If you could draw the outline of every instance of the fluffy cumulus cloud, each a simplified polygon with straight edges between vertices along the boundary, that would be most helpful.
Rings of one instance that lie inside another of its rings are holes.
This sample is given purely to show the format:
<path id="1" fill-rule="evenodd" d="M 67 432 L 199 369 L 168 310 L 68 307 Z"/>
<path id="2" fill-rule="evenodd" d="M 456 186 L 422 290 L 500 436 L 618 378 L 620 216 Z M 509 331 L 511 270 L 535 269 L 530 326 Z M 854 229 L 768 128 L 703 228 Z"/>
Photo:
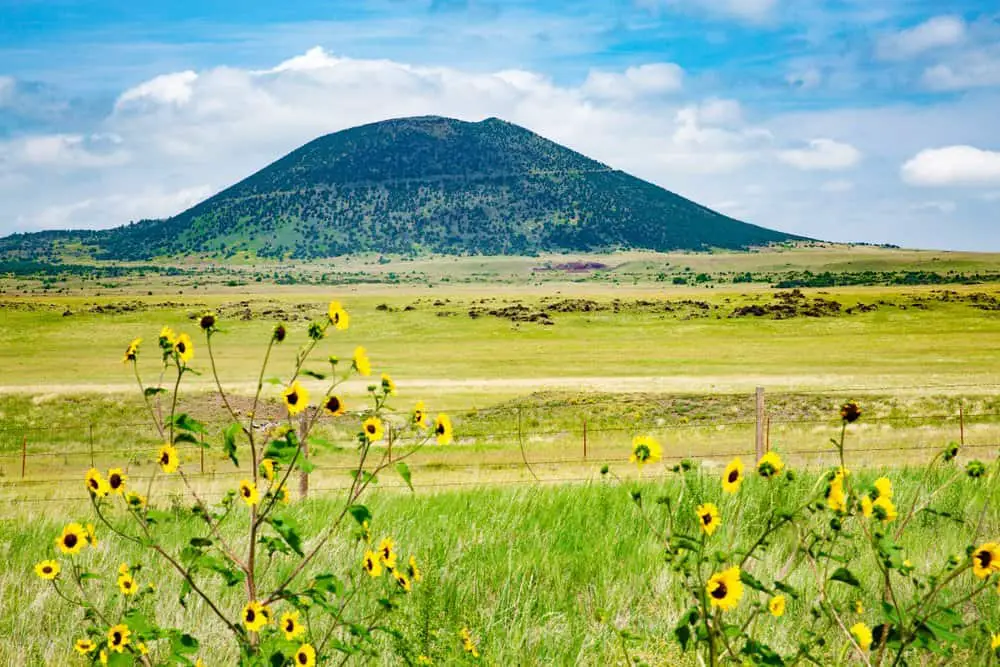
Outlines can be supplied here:
<path id="1" fill-rule="evenodd" d="M 861 152 L 852 145 L 830 139 L 820 138 L 809 141 L 807 146 L 778 152 L 778 159 L 785 163 L 803 170 L 841 170 L 848 169 L 856 165 L 862 158 Z"/>
<path id="2" fill-rule="evenodd" d="M 684 69 L 673 63 L 653 63 L 628 68 L 623 72 L 614 72 L 591 70 L 583 86 L 584 92 L 594 97 L 617 99 L 631 99 L 638 96 L 678 92 L 683 86 Z"/>
<path id="3" fill-rule="evenodd" d="M 972 146 L 958 145 L 939 148 L 922 150 L 904 164 L 901 169 L 901 175 L 904 181 L 914 186 L 990 186 L 1000 185 L 1000 151 L 983 150 Z"/>
<path id="4" fill-rule="evenodd" d="M 10 203 L 0 225 L 6 231 L 62 227 L 109 227 L 137 219 L 171 215 L 239 180 L 319 135 L 391 117 L 437 114 L 473 121 L 496 115 L 701 203 L 751 222 L 830 240 L 866 240 L 929 245 L 940 209 L 915 206 L 926 199 L 899 181 L 899 164 L 918 154 L 903 171 L 907 182 L 934 182 L 942 155 L 919 153 L 929 145 L 980 144 L 989 133 L 989 104 L 962 99 L 947 109 L 898 108 L 770 113 L 747 101 L 700 94 L 702 80 L 688 86 L 680 66 L 657 62 L 625 68 L 595 71 L 567 83 L 524 68 L 488 71 L 349 58 L 317 48 L 261 69 L 221 67 L 161 74 L 121 92 L 90 131 L 35 134 L 0 139 L 0 197 Z M 962 215 L 980 215 L 990 204 L 985 199 L 950 197 Z M 966 170 L 956 180 L 975 180 Z"/>
<path id="5" fill-rule="evenodd" d="M 961 43 L 966 38 L 966 26 L 964 20 L 957 16 L 937 16 L 911 28 L 885 35 L 878 43 L 877 53 L 883 60 L 907 60 L 928 51 Z"/>

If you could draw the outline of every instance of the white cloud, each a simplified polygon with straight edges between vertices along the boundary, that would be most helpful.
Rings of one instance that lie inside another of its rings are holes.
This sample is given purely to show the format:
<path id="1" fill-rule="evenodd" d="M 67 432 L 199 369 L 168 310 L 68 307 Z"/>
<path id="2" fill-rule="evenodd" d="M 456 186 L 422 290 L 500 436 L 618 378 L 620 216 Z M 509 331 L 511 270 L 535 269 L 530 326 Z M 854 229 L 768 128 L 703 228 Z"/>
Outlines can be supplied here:
<path id="1" fill-rule="evenodd" d="M 16 83 L 15 78 L 8 76 L 0 76 L 0 107 L 6 106 L 13 97 L 15 91 Z"/>
<path id="2" fill-rule="evenodd" d="M 1000 50 L 995 49 L 991 51 L 975 51 L 964 53 L 948 62 L 935 65 L 925 69 L 922 79 L 924 85 L 933 90 L 945 91 L 1000 86 Z"/>
<path id="3" fill-rule="evenodd" d="M 781 161 L 802 170 L 843 170 L 853 167 L 860 161 L 862 156 L 861 152 L 852 145 L 825 138 L 810 140 L 806 148 L 784 150 L 777 153 L 777 158 Z"/>
<path id="4" fill-rule="evenodd" d="M 593 97 L 628 100 L 638 96 L 670 93 L 679 91 L 683 86 L 684 71 L 681 67 L 673 63 L 652 63 L 627 68 L 623 73 L 591 70 L 582 88 L 584 93 Z"/>
<path id="5" fill-rule="evenodd" d="M 823 76 L 820 70 L 814 66 L 806 69 L 790 72 L 785 79 L 789 86 L 803 90 L 811 90 L 819 87 L 823 80 Z"/>
<path id="6" fill-rule="evenodd" d="M 45 207 L 31 217 L 25 226 L 40 230 L 49 229 L 75 228 L 81 219 L 91 220 L 94 227 L 106 228 L 141 219 L 167 217 L 178 213 L 203 200 L 213 192 L 207 184 L 169 192 L 154 187 L 124 194 L 119 193 L 100 197 L 92 197 L 64 204 L 57 204 Z"/>
<path id="7" fill-rule="evenodd" d="M 127 163 L 130 158 L 128 152 L 120 148 L 121 138 L 112 134 L 97 134 L 86 136 L 75 134 L 48 135 L 31 136 L 16 140 L 0 147 L 0 154 L 29 166 L 43 166 L 57 169 L 110 167 Z"/>
<path id="8" fill-rule="evenodd" d="M 957 145 L 934 149 L 923 149 L 901 167 L 902 180 L 912 185 L 923 186 L 975 186 L 1000 184 L 1000 153 L 965 145 Z"/>
<path id="9" fill-rule="evenodd" d="M 948 15 L 934 17 L 914 27 L 884 36 L 879 42 L 876 51 L 878 57 L 884 60 L 907 60 L 927 51 L 934 49 L 961 43 L 966 37 L 966 25 L 961 17 Z"/>
<path id="10" fill-rule="evenodd" d="M 193 84 L 198 80 L 198 74 L 189 70 L 181 72 L 161 75 L 127 90 L 119 97 L 116 103 L 116 110 L 126 108 L 131 105 L 146 103 L 183 105 L 189 101 L 193 94 Z"/>

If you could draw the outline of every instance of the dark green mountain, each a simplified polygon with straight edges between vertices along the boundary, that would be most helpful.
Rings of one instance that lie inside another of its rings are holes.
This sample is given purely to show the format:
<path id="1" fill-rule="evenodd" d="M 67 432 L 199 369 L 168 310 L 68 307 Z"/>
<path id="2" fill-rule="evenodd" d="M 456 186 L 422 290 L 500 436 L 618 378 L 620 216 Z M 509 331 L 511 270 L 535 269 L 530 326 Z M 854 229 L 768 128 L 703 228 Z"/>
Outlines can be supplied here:
<path id="1" fill-rule="evenodd" d="M 629 248 L 660 250 L 746 247 L 801 238 L 734 220 L 654 185 L 590 159 L 520 127 L 492 117 L 476 124 L 436 116 L 387 120 L 320 137 L 211 198 L 170 219 L 142 221 L 109 231 L 78 234 L 78 240 L 98 247 L 97 256 L 108 259 L 140 259 L 188 252 L 229 254 L 248 249 L 262 256 L 324 257 L 358 252 L 482 254 L 527 254 L 548 250 L 586 251 Z M 35 235 L 6 238 L 4 246 L 19 238 L 19 247 L 43 245 L 48 241 Z M 47 236 L 56 240 L 73 237 L 65 233 Z"/>

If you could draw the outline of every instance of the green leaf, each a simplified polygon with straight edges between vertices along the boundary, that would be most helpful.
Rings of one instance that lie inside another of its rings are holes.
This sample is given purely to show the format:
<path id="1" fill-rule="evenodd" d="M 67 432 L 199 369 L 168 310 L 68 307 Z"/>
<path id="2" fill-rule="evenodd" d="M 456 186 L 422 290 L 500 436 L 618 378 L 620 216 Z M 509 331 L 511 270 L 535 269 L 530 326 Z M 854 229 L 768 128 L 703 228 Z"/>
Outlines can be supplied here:
<path id="1" fill-rule="evenodd" d="M 275 377 L 270 377 L 272 378 L 268 378 L 264 381 L 266 382 L 273 385 L 282 385 L 283 383 L 280 379 Z"/>
<path id="2" fill-rule="evenodd" d="M 267 521 L 277 531 L 292 550 L 296 552 L 299 556 L 304 556 L 301 539 L 294 522 L 289 516 L 270 516 Z"/>
<path id="3" fill-rule="evenodd" d="M 236 454 L 236 438 L 242 430 L 241 424 L 236 423 L 232 423 L 223 431 L 224 441 L 223 445 L 224 451 L 237 468 L 239 464 Z"/>
<path id="4" fill-rule="evenodd" d="M 166 393 L 166 389 L 159 387 L 148 387 L 144 389 L 144 396 L 148 398 L 149 397 L 162 393 Z"/>
<path id="5" fill-rule="evenodd" d="M 150 632 L 154 629 L 145 615 L 137 610 L 132 610 L 124 616 L 123 621 L 133 633 L 146 634 Z"/>
<path id="6" fill-rule="evenodd" d="M 190 539 L 189 544 L 194 547 L 203 548 L 209 547 L 214 543 L 211 539 L 200 537 L 195 537 Z"/>
<path id="7" fill-rule="evenodd" d="M 312 587 L 316 590 L 327 594 L 338 595 L 343 589 L 343 585 L 339 579 L 330 573 L 326 573 L 315 576 Z"/>
<path id="8" fill-rule="evenodd" d="M 316 466 L 312 461 L 304 457 L 301 456 L 297 459 L 295 467 L 303 473 L 308 474 L 315 470 Z"/>
<path id="9" fill-rule="evenodd" d="M 414 489 L 411 480 L 411 474 L 410 470 L 408 466 L 405 462 L 398 462 L 396 465 L 396 469 L 400 476 L 412 492 Z"/>
<path id="10" fill-rule="evenodd" d="M 180 432 L 175 435 L 174 440 L 174 444 L 185 442 L 197 445 L 201 443 L 190 433 L 186 432 Z"/>
<path id="11" fill-rule="evenodd" d="M 838 581 L 854 587 L 860 587 L 860 582 L 851 571 L 846 568 L 842 567 L 834 571 L 834 572 L 830 577 L 830 581 Z"/>
<path id="12" fill-rule="evenodd" d="M 183 430 L 198 433 L 206 433 L 207 431 L 205 425 L 201 422 L 190 417 L 187 413 L 183 413 L 174 416 L 173 423 L 175 427 Z"/>
<path id="13" fill-rule="evenodd" d="M 181 585 L 178 601 L 181 606 L 186 608 L 186 599 L 188 595 L 192 592 L 192 587 L 187 579 L 183 579 Z"/>
<path id="14" fill-rule="evenodd" d="M 118 653 L 114 651 L 110 651 L 107 662 L 108 667 L 132 667 L 134 660 L 131 653 Z"/>
<path id="15" fill-rule="evenodd" d="M 307 376 L 312 377 L 318 380 L 323 380 L 327 377 L 324 374 L 309 370 L 302 370 L 301 373 Z"/>
<path id="16" fill-rule="evenodd" d="M 365 505 L 352 505 L 348 508 L 348 512 L 351 514 L 358 524 L 363 526 L 366 521 L 370 521 L 372 515 L 369 509 Z"/>
<path id="17" fill-rule="evenodd" d="M 740 579 L 743 584 L 755 590 L 771 594 L 770 590 L 765 586 L 751 574 L 745 570 L 740 569 Z"/>
<path id="18" fill-rule="evenodd" d="M 186 633 L 174 632 L 170 638 L 172 652 L 176 655 L 180 656 L 182 655 L 196 653 L 199 648 L 199 643 L 197 639 L 191 635 Z"/>
<path id="19" fill-rule="evenodd" d="M 674 628 L 674 636 L 681 645 L 682 651 L 686 651 L 691 638 L 691 631 L 689 626 L 685 623 Z"/>
<path id="20" fill-rule="evenodd" d="M 161 510 L 153 509 L 147 509 L 145 517 L 147 522 L 153 524 L 159 524 L 166 523 L 172 520 L 173 516 L 169 513 Z"/>
<path id="21" fill-rule="evenodd" d="M 797 590 L 789 585 L 779 581 L 775 581 L 775 588 L 780 591 L 786 593 L 795 599 L 799 598 L 800 594 Z"/>

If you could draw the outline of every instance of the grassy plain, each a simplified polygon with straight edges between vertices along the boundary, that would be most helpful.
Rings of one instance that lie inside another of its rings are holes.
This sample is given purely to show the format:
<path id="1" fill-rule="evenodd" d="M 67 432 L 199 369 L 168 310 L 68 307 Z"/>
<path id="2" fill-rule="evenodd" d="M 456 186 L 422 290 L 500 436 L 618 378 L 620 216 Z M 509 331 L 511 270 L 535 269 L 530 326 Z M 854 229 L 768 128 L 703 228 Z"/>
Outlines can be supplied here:
<path id="1" fill-rule="evenodd" d="M 479 635 L 487 664 L 626 664 L 616 629 L 640 635 L 628 650 L 652 664 L 683 664 L 668 636 L 683 608 L 655 542 L 638 522 L 627 494 L 598 473 L 603 462 L 622 468 L 633 433 L 650 432 L 664 442 L 666 462 L 646 474 L 647 496 L 678 491 L 667 469 L 680 457 L 695 457 L 712 476 L 733 453 L 753 458 L 753 386 L 767 387 L 771 445 L 796 466 L 830 465 L 837 404 L 846 397 L 862 400 L 866 417 L 851 429 L 852 462 L 868 476 L 889 465 L 904 498 L 922 484 L 904 465 L 923 462 L 946 442 L 966 437 L 962 458 L 992 459 L 1000 442 L 1000 385 L 998 285 L 835 287 L 803 290 L 791 313 L 766 310 L 780 303 L 766 283 L 734 284 L 725 277 L 742 271 L 991 271 L 1000 268 L 1000 255 L 830 247 L 790 252 L 519 258 L 448 258 L 380 263 L 376 257 L 280 267 L 237 263 L 176 278 L 68 279 L 0 278 L 0 524 L 6 527 L 0 550 L 8 576 L 0 576 L 0 664 L 63 664 L 77 620 L 28 573 L 35 560 L 51 555 L 51 538 L 68 518 L 86 519 L 81 473 L 93 463 L 102 468 L 125 461 L 136 482 L 149 475 L 157 437 L 141 414 L 142 403 L 121 353 L 134 336 L 145 339 L 140 368 L 148 382 L 158 375 L 154 341 L 163 324 L 195 335 L 197 377 L 186 380 L 181 407 L 211 424 L 207 453 L 189 447 L 183 454 L 201 493 L 217 499 L 246 473 L 234 470 L 217 446 L 226 411 L 212 395 L 208 358 L 194 316 L 208 309 L 218 312 L 223 331 L 215 338 L 220 378 L 245 410 L 272 326 L 286 320 L 292 335 L 276 352 L 266 377 L 285 377 L 310 319 L 322 316 L 329 298 L 340 298 L 352 315 L 351 329 L 331 335 L 320 353 L 348 357 L 356 345 L 366 345 L 376 370 L 396 378 L 401 411 L 420 399 L 455 416 L 457 438 L 453 446 L 428 448 L 412 465 L 417 496 L 392 477 L 385 478 L 372 501 L 378 533 L 391 533 L 425 559 L 428 578 L 403 614 L 405 628 L 445 665 L 456 659 L 454 633 L 466 623 Z M 321 451 L 311 485 L 315 498 L 293 506 L 303 525 L 317 528 L 330 513 L 354 455 L 350 444 Z M 906 537 L 918 569 L 967 546 L 968 530 L 950 520 L 929 518 Z M 988 491 L 964 483 L 949 491 L 934 508 L 971 522 Z M 323 423 L 321 434 L 346 444 L 358 426 L 355 414 Z M 107 572 L 134 555 L 107 539 L 93 556 Z M 609 269 L 583 273 L 532 269 L 571 260 L 608 263 Z M 776 644 L 788 648 L 790 623 L 807 608 L 793 606 L 785 623 L 771 620 Z M 231 662 L 217 629 L 207 628 L 212 665 Z M 364 382 L 351 381 L 344 394 L 352 411 L 363 409 Z M 355 548 L 344 541 L 326 556 L 328 564 L 356 560 Z M 278 417 L 278 385 L 266 384 L 264 413 Z M 704 285 L 673 285 L 669 276 L 711 273 Z M 174 620 L 195 627 L 205 612 L 195 604 Z M 1000 524 L 993 503 L 982 533 L 995 537 Z M 806 314 L 816 299 L 840 303 L 840 309 Z M 174 593 L 159 564 L 148 575 Z M 997 628 L 996 605 L 976 610 Z M 190 536 L 191 525 L 177 526 L 177 546 Z M 29 631 L 40 624 L 52 629 L 44 636 Z M 21 446 L 29 450 L 22 481 Z M 266 269 L 272 275 L 258 283 L 252 276 Z M 764 503 L 761 490 L 748 503 Z M 754 523 L 736 529 L 749 536 Z"/>

